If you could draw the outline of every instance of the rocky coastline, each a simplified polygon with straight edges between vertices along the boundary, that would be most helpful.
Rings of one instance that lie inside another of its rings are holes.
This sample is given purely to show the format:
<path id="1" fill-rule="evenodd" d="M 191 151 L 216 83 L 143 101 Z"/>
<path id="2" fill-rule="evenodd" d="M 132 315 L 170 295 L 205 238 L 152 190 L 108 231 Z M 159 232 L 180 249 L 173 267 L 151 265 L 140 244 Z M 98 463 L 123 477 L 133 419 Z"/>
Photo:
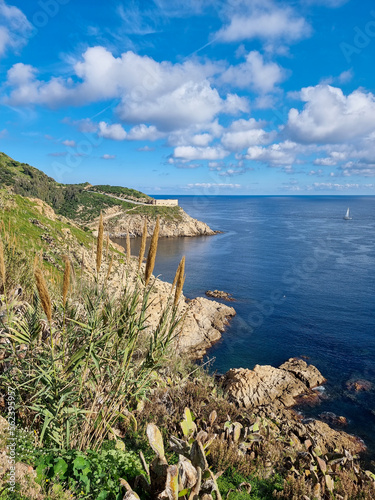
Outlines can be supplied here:
<path id="1" fill-rule="evenodd" d="M 129 231 L 130 237 L 137 237 L 142 236 L 145 220 L 147 220 L 147 228 L 148 236 L 152 235 L 156 222 L 156 218 L 149 215 L 139 214 L 132 214 L 131 210 L 125 212 L 119 211 L 118 207 L 111 207 L 104 212 L 104 221 L 105 231 L 109 234 L 111 238 L 120 238 L 125 236 Z M 179 206 L 177 216 L 164 216 L 160 217 L 160 229 L 159 236 L 164 238 L 179 237 L 212 236 L 219 233 L 221 231 L 214 231 L 205 223 L 190 216 Z M 95 220 L 89 226 L 96 230 L 98 222 Z"/>

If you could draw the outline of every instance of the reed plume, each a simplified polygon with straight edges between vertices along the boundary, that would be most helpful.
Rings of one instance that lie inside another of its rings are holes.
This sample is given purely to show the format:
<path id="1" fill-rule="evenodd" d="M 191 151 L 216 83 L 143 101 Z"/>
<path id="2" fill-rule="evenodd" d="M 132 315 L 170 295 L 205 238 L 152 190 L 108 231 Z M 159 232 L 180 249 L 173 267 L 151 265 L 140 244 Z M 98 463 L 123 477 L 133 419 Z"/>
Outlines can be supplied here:
<path id="1" fill-rule="evenodd" d="M 3 285 L 4 286 L 5 286 L 6 274 L 5 261 L 4 257 L 4 253 L 3 244 L 1 240 L 0 241 L 0 273 Z"/>
<path id="2" fill-rule="evenodd" d="M 186 277 L 185 272 L 185 255 L 181 260 L 179 265 L 179 269 L 176 273 L 176 277 L 178 273 L 175 295 L 174 300 L 174 307 L 176 307 L 178 303 L 180 297 L 182 293 L 183 287 L 185 280 Z"/>
<path id="3" fill-rule="evenodd" d="M 126 258 L 127 264 L 130 264 L 131 253 L 131 249 L 130 238 L 129 232 L 127 232 L 126 241 Z"/>
<path id="4" fill-rule="evenodd" d="M 160 227 L 159 217 L 158 215 L 154 231 L 152 236 L 149 250 L 146 263 L 145 276 L 145 285 L 147 286 L 151 277 L 154 268 L 156 255 L 157 251 L 158 240 Z"/>
<path id="5" fill-rule="evenodd" d="M 109 244 L 109 233 L 107 233 L 106 244 L 106 251 L 105 249 L 106 254 L 106 258 L 108 258 Z"/>
<path id="6" fill-rule="evenodd" d="M 52 319 L 52 308 L 50 296 L 47 287 L 42 271 L 40 269 L 36 269 L 34 273 L 36 281 L 38 292 L 43 309 L 46 315 L 49 322 L 51 323 Z"/>
<path id="7" fill-rule="evenodd" d="M 107 282 L 112 269 L 114 259 L 114 255 L 112 254 L 111 260 L 109 265 L 105 281 Z"/>
<path id="8" fill-rule="evenodd" d="M 139 272 L 143 261 L 146 247 L 147 233 L 147 220 L 144 221 L 144 226 L 142 236 L 140 249 L 139 253 L 138 264 L 138 272 Z"/>
<path id="9" fill-rule="evenodd" d="M 103 244 L 103 235 L 104 231 L 103 216 L 101 212 L 100 215 L 98 231 L 97 245 L 96 264 L 97 274 L 99 274 L 100 269 L 102 260 Z"/>
<path id="10" fill-rule="evenodd" d="M 70 266 L 70 262 L 67 256 L 64 257 L 65 263 L 64 273 L 63 280 L 63 289 L 62 293 L 63 299 L 63 306 L 65 309 L 65 306 L 69 289 L 70 281 L 70 274 L 71 270 Z"/>
<path id="11" fill-rule="evenodd" d="M 180 272 L 183 265 L 182 275 L 184 273 L 185 265 L 185 256 L 183 256 L 179 264 L 175 274 L 171 289 L 171 293 L 173 290 L 173 289 L 177 282 L 180 275 Z"/>

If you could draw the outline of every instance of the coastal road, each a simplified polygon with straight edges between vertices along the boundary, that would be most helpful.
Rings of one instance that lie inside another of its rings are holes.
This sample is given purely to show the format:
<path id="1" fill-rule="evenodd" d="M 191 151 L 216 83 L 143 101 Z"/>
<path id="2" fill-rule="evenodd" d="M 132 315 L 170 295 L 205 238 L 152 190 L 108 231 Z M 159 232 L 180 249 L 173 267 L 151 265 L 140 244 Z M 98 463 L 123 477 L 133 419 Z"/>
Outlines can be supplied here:
<path id="1" fill-rule="evenodd" d="M 106 193 L 101 192 L 99 191 L 95 191 L 87 190 L 88 192 L 100 194 L 116 199 L 122 201 L 137 205 L 150 205 L 150 204 L 142 202 L 138 202 L 128 199 L 119 197 Z"/>

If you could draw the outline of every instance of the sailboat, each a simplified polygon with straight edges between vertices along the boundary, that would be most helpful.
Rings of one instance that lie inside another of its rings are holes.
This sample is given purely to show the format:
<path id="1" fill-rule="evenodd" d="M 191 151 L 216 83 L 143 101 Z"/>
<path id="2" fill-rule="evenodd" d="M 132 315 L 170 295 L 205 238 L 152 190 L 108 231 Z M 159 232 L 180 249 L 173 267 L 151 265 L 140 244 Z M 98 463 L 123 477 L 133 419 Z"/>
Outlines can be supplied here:
<path id="1" fill-rule="evenodd" d="M 345 215 L 344 218 L 344 220 L 352 220 L 352 218 L 350 216 L 350 211 L 348 207 Z"/>

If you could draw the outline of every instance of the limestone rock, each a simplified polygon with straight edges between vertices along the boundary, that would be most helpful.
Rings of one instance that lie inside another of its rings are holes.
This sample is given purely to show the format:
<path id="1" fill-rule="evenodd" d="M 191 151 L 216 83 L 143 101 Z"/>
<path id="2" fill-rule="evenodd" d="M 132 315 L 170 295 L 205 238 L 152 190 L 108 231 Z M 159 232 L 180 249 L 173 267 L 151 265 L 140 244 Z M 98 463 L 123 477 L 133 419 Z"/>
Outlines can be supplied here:
<path id="1" fill-rule="evenodd" d="M 321 373 L 315 367 L 308 365 L 302 360 L 292 358 L 278 368 L 266 365 L 262 366 L 256 365 L 253 370 L 240 368 L 230 370 L 225 374 L 223 383 L 230 400 L 246 408 L 268 405 L 272 403 L 287 407 L 293 406 L 296 403 L 295 398 L 299 396 L 313 394 L 311 388 L 324 382 L 325 380 Z"/>
<path id="2" fill-rule="evenodd" d="M 209 290 L 204 293 L 209 297 L 217 298 L 229 301 L 234 301 L 234 300 L 230 293 L 222 291 L 216 290 Z"/>
<path id="3" fill-rule="evenodd" d="M 128 232 L 133 236 L 141 236 L 143 231 L 144 221 L 147 220 L 148 232 L 148 236 L 152 235 L 156 222 L 155 218 L 148 215 L 131 213 L 132 211 L 119 210 L 117 205 L 106 210 L 104 216 L 104 221 L 105 231 L 110 233 L 111 238 L 120 237 Z M 160 222 L 160 237 L 178 237 L 207 236 L 216 234 L 217 232 L 212 230 L 207 224 L 191 217 L 180 207 L 176 218 L 161 217 Z M 98 221 L 96 220 L 88 225 L 94 229 L 97 227 Z"/>
<path id="4" fill-rule="evenodd" d="M 253 370 L 239 368 L 230 370 L 225 374 L 224 383 L 224 387 L 228 395 L 230 400 L 246 408 L 255 407 L 277 402 L 282 405 L 287 407 L 292 406 L 295 402 L 293 398 L 307 391 L 307 386 L 292 374 L 287 371 L 278 369 L 268 365 L 263 366 L 257 365 Z"/>
<path id="5" fill-rule="evenodd" d="M 282 364 L 279 368 L 287 371 L 291 373 L 305 384 L 309 388 L 317 387 L 326 381 L 323 376 L 315 366 L 309 365 L 301 359 L 297 358 L 291 358 L 286 362 Z"/>

